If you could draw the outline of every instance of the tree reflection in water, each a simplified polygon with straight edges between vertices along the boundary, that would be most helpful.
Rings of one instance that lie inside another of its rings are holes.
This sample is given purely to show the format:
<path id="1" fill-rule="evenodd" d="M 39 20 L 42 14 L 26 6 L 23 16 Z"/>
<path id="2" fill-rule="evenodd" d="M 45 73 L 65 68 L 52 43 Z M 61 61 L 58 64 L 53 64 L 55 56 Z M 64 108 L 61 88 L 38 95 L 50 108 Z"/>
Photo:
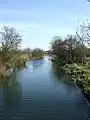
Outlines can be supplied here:
<path id="1" fill-rule="evenodd" d="M 66 84 L 64 85 L 68 88 L 67 89 L 71 88 L 69 87 L 73 87 L 77 86 L 70 82 L 70 80 L 71 78 L 64 73 L 60 68 L 60 66 L 54 63 L 52 63 L 52 68 L 51 71 L 52 69 L 51 73 L 53 75 L 51 75 L 53 80 L 54 77 L 54 80 L 55 84 L 58 83 Z"/>
<path id="2" fill-rule="evenodd" d="M 9 107 L 10 108 L 11 107 L 12 109 L 12 106 L 16 106 L 18 104 L 19 105 L 20 104 L 21 94 L 21 87 L 19 81 L 17 79 L 17 75 L 15 71 L 9 79 L 9 81 L 4 84 L 3 85 L 2 90 L 3 88 L 3 99 L 5 107 L 8 108 Z"/>
<path id="3" fill-rule="evenodd" d="M 54 63 L 52 63 L 52 71 L 54 76 L 53 77 L 58 80 L 60 81 L 61 78 L 66 76 L 65 75 L 65 74 L 62 70 L 61 72 L 60 66 Z"/>
<path id="4" fill-rule="evenodd" d="M 33 60 L 32 62 L 33 70 L 35 70 L 39 69 L 43 66 L 44 62 L 44 59 L 40 59 L 42 60 Z"/>

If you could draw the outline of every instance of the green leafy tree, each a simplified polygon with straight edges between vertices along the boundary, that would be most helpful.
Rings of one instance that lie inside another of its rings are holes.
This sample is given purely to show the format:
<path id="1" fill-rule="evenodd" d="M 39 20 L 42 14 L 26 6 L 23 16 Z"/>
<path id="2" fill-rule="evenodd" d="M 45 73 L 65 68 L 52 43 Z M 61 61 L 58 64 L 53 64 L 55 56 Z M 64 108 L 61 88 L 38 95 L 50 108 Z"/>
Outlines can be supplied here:
<path id="1" fill-rule="evenodd" d="M 33 49 L 32 53 L 32 57 L 35 58 L 42 58 L 44 55 L 44 51 L 42 49 L 36 48 L 37 49 Z"/>

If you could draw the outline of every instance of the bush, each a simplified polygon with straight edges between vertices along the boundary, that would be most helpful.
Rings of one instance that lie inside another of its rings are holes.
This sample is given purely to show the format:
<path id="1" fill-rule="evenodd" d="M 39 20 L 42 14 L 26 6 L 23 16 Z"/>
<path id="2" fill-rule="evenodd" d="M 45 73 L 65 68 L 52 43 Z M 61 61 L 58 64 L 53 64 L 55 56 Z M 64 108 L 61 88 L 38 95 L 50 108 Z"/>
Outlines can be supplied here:
<path id="1" fill-rule="evenodd" d="M 36 59 L 42 59 L 44 55 L 44 54 L 43 50 L 42 50 L 38 48 L 37 48 L 33 50 L 32 53 L 32 57 Z"/>
<path id="2" fill-rule="evenodd" d="M 26 60 L 24 59 L 20 59 L 16 61 L 16 67 L 19 68 L 27 66 L 26 65 Z"/>

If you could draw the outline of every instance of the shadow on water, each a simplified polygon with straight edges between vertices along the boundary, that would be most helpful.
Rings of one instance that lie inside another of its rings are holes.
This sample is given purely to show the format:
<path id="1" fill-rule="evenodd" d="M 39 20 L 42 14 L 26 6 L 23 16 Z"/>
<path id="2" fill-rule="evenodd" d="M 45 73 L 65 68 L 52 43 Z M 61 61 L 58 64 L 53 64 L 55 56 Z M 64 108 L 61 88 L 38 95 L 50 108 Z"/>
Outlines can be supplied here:
<path id="1" fill-rule="evenodd" d="M 52 63 L 52 70 L 51 68 L 52 72 L 51 70 L 53 76 L 51 77 L 53 78 L 58 82 L 62 82 L 66 84 L 70 84 L 69 85 L 71 84 L 70 81 L 71 78 L 66 75 L 60 68 L 60 66 L 54 63 Z"/>
<path id="2" fill-rule="evenodd" d="M 57 85 L 55 84 L 61 83 L 59 84 L 64 84 L 65 87 L 67 91 L 68 95 L 74 92 L 79 93 L 80 96 L 81 94 L 81 98 L 84 98 L 83 94 L 82 96 L 80 89 L 77 87 L 78 86 L 70 82 L 70 80 L 71 78 L 66 75 L 60 68 L 60 66 L 55 64 L 56 63 L 52 63 L 51 76 L 52 78 L 51 79 L 55 78 L 54 79 L 54 83 L 56 86 L 57 88 Z M 90 120 L 90 105 L 89 105 L 86 111 L 87 112 L 83 114 L 85 114 L 85 120 Z M 84 105 L 84 101 L 87 101 L 84 99 L 83 103 Z M 77 103 L 78 105 L 78 100 Z"/>
<path id="3" fill-rule="evenodd" d="M 66 90 L 69 95 L 71 92 L 71 95 L 73 91 L 76 92 L 77 91 L 78 92 L 79 91 L 80 93 L 80 90 L 76 84 L 70 82 L 71 80 L 70 81 L 71 78 L 64 73 L 60 68 L 60 66 L 53 63 L 52 62 L 51 75 L 51 79 L 52 79 L 54 83 L 54 87 L 57 88 L 57 85 L 62 85 Z M 81 95 L 82 95 L 82 94 L 81 93 Z"/>

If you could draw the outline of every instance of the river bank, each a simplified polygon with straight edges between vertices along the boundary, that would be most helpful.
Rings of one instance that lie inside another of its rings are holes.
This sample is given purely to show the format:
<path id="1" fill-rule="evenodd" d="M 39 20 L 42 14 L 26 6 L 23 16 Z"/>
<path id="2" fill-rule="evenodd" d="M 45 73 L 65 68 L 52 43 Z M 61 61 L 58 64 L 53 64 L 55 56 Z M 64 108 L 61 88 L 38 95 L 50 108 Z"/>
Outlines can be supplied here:
<path id="1" fill-rule="evenodd" d="M 27 57 L 22 57 L 16 61 L 12 62 L 9 62 L 5 64 L 6 65 L 1 64 L 0 71 L 0 78 L 10 76 L 12 73 L 14 68 L 19 68 L 19 69 L 27 66 L 27 61 L 36 60 L 40 60 L 44 58 L 42 57 L 33 57 L 29 59 L 29 57 L 25 56 Z M 11 71 L 12 71 L 12 72 L 11 73 Z"/>
<path id="2" fill-rule="evenodd" d="M 26 66 L 26 61 L 28 60 L 23 59 L 19 59 L 15 61 L 10 61 L 4 64 L 0 64 L 0 78 L 5 77 L 11 76 L 11 74 L 12 74 L 14 69 L 17 68 L 27 67 Z"/>
<path id="3" fill-rule="evenodd" d="M 85 64 L 87 65 L 75 64 L 77 63 L 69 64 L 64 64 L 64 65 L 60 63 L 60 60 L 59 62 L 57 61 L 56 63 L 55 59 L 52 59 L 52 62 L 55 62 L 55 64 L 59 65 L 61 70 L 63 70 L 67 75 L 71 77 L 70 83 L 71 82 L 72 82 L 80 87 L 85 97 L 89 102 L 90 104 L 90 74 L 89 63 Z"/>

